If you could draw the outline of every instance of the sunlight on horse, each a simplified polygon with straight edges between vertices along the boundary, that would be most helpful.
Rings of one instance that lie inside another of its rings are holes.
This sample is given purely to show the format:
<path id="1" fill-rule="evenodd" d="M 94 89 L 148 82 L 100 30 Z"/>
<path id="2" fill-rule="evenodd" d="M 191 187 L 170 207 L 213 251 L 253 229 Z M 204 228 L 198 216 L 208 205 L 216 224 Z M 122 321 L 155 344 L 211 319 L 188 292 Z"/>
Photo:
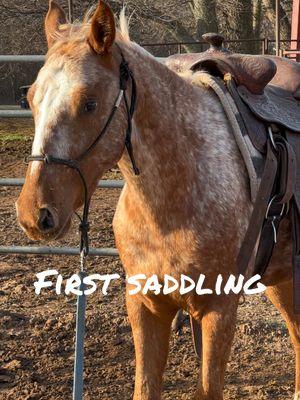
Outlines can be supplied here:
<path id="1" fill-rule="evenodd" d="M 123 100 L 108 130 L 93 150 L 80 164 L 91 197 L 101 176 L 117 163 L 126 181 L 114 218 L 114 233 L 121 260 L 128 275 L 141 274 L 162 276 L 167 273 L 177 279 L 184 273 L 195 280 L 202 273 L 206 275 L 209 287 L 220 273 L 225 277 L 235 272 L 235 260 L 246 230 L 252 207 L 250 200 L 247 174 L 225 113 L 215 94 L 207 88 L 193 85 L 189 77 L 184 79 L 159 62 L 142 48 L 129 40 L 125 20 L 120 31 L 116 31 L 113 13 L 101 0 L 91 19 L 82 24 L 69 25 L 62 10 L 51 0 L 45 23 L 49 49 L 45 63 L 27 96 L 35 119 L 35 133 L 32 154 L 48 154 L 65 159 L 76 159 L 93 141 L 103 127 L 119 93 L 119 67 L 122 60 L 120 48 L 133 73 L 137 86 L 137 102 L 133 120 L 132 143 L 137 164 L 142 174 L 135 176 L 125 146 L 125 134 L 127 123 L 125 106 Z M 179 308 L 187 310 L 202 327 L 203 335 L 202 365 L 196 398 L 200 400 L 223 400 L 224 375 L 234 333 L 238 296 L 215 295 L 199 296 L 192 294 L 181 296 L 175 292 L 167 296 L 141 295 L 127 297 L 127 309 L 133 332 L 136 356 L 135 400 L 157 400 L 161 398 L 162 377 L 167 358 L 171 323 Z M 28 167 L 25 184 L 16 205 L 19 223 L 31 239 L 46 240 L 62 237 L 67 231 L 73 214 L 83 203 L 82 183 L 76 172 L 66 166 L 32 161 Z M 282 312 L 287 321 L 297 354 L 296 392 L 300 391 L 300 357 L 299 322 L 293 314 L 290 254 L 290 239 L 285 225 L 264 283 L 273 286 L 269 289 L 272 299 Z"/>

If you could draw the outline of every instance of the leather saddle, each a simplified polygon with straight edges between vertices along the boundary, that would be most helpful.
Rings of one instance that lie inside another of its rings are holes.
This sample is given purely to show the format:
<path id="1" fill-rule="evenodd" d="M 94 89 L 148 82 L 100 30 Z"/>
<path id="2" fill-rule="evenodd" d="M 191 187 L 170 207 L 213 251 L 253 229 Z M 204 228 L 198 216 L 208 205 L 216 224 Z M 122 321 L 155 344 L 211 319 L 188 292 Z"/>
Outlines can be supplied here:
<path id="1" fill-rule="evenodd" d="M 250 55 L 233 54 L 223 47 L 224 37 L 220 35 L 212 33 L 203 35 L 203 39 L 210 44 L 210 48 L 206 52 L 200 53 L 193 53 L 170 56 L 165 62 L 168 67 L 176 72 L 183 72 L 186 70 L 191 70 L 195 72 L 200 70 L 208 72 L 215 76 L 223 78 L 226 74 L 230 74 L 234 80 L 238 89 L 239 95 L 257 117 L 265 121 L 279 124 L 296 132 L 300 132 L 300 64 L 294 62 L 286 59 L 272 56 Z"/>
<path id="2" fill-rule="evenodd" d="M 255 261 L 251 274 L 259 274 L 263 276 L 270 261 L 279 231 L 279 226 L 283 218 L 288 217 L 291 222 L 294 245 L 293 263 L 294 279 L 294 311 L 300 315 L 300 135 L 300 64 L 286 59 L 273 56 L 261 56 L 234 54 L 223 47 L 224 39 L 221 35 L 210 33 L 203 35 L 203 39 L 210 44 L 210 48 L 203 53 L 174 55 L 166 59 L 165 64 L 175 72 L 180 73 L 190 70 L 194 72 L 203 71 L 209 74 L 222 90 L 229 93 L 238 113 L 237 122 L 243 137 L 248 137 L 255 150 L 259 152 L 263 162 L 263 169 L 258 190 L 249 224 L 237 260 L 237 269 L 239 273 L 245 275 L 254 256 Z M 227 115 L 225 99 L 223 106 Z M 255 161 L 253 156 L 253 166 Z"/>
<path id="3" fill-rule="evenodd" d="M 223 47 L 224 37 L 218 34 L 212 33 L 203 34 L 203 39 L 210 44 L 210 48 L 206 51 L 201 53 L 189 53 L 172 55 L 166 59 L 165 64 L 174 71 L 179 73 L 190 69 L 194 71 L 202 69 L 206 70 L 213 74 L 221 76 L 228 72 L 232 74 L 236 80 L 238 86 L 242 85 L 246 86 L 248 90 L 254 94 L 261 94 L 268 83 L 279 87 L 292 93 L 296 99 L 300 100 L 300 64 L 287 59 L 268 55 L 250 55 L 234 54 Z"/>

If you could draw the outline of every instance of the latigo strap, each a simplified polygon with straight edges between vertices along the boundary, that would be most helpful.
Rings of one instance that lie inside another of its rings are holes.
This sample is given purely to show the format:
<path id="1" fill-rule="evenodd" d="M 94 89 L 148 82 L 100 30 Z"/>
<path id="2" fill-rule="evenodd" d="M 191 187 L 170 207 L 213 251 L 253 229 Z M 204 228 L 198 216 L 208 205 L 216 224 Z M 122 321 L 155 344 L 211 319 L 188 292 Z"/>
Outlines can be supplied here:
<path id="1" fill-rule="evenodd" d="M 300 314 L 300 141 L 299 134 L 290 131 L 286 131 L 286 136 L 289 143 L 292 147 L 296 155 L 296 175 L 295 180 L 294 195 L 291 202 L 291 208 L 290 215 L 292 224 L 293 246 L 293 267 L 294 305 L 294 310 L 296 314 Z"/>
<path id="2" fill-rule="evenodd" d="M 288 208 L 288 204 L 294 193 L 296 173 L 296 158 L 294 150 L 284 137 L 277 134 L 273 135 L 270 128 L 269 133 L 267 156 L 265 167 L 257 197 L 246 234 L 237 259 L 239 273 L 245 274 L 256 246 L 258 245 L 254 266 L 253 275 L 258 274 L 263 276 L 270 261 L 273 252 L 274 246 L 277 242 L 277 235 L 281 220 L 287 214 Z"/>

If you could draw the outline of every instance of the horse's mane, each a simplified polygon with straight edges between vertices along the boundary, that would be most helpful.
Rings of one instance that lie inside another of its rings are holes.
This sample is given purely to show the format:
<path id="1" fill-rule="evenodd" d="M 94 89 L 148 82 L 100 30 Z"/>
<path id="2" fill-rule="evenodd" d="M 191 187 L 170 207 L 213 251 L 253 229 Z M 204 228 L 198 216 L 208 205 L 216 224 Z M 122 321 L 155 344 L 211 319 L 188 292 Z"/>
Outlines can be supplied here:
<path id="1" fill-rule="evenodd" d="M 83 21 L 76 20 L 72 23 L 68 23 L 60 25 L 58 30 L 54 35 L 54 39 L 62 41 L 67 40 L 85 40 L 87 37 L 90 29 L 91 23 L 92 18 L 96 8 L 96 6 L 91 6 L 87 11 L 84 16 Z M 130 42 L 129 28 L 129 24 L 125 12 L 125 6 L 121 11 L 119 17 L 117 21 L 117 38 L 122 41 Z"/>

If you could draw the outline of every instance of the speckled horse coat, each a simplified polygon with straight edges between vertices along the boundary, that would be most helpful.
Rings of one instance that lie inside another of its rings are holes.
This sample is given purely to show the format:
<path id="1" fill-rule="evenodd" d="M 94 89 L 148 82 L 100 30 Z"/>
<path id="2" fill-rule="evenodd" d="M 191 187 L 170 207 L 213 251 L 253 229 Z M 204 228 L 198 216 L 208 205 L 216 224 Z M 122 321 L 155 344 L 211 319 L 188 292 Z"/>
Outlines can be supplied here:
<path id="1" fill-rule="evenodd" d="M 157 274 L 161 280 L 165 273 L 179 279 L 182 273 L 196 280 L 201 272 L 207 276 L 206 287 L 213 287 L 217 274 L 225 276 L 236 272 L 235 260 L 246 229 L 251 209 L 247 174 L 224 112 L 215 95 L 208 89 L 195 86 L 175 74 L 134 43 L 130 42 L 123 23 L 123 30 L 116 35 L 113 16 L 109 8 L 101 0 L 91 21 L 80 26 L 60 25 L 65 19 L 63 11 L 51 0 L 46 22 L 46 31 L 49 47 L 46 63 L 28 94 L 36 125 L 34 152 L 42 152 L 69 159 L 81 153 L 96 136 L 108 115 L 118 91 L 120 54 L 117 41 L 135 76 L 138 92 L 137 105 L 133 120 L 132 142 L 137 163 L 141 171 L 141 176 L 134 176 L 124 145 L 126 122 L 123 102 L 110 128 L 95 150 L 81 166 L 86 177 L 90 195 L 94 190 L 98 179 L 117 162 L 126 180 L 117 208 L 113 223 L 117 247 L 127 274 Z M 223 400 L 223 383 L 225 370 L 234 333 L 238 296 L 213 295 L 199 296 L 193 293 L 182 296 L 175 292 L 169 295 L 127 295 L 127 309 L 133 333 L 136 356 L 135 400 L 157 400 L 161 399 L 162 377 L 167 357 L 171 322 L 178 309 L 184 308 L 202 325 L 203 335 L 202 365 L 196 398 L 200 400 Z M 77 175 L 70 169 L 33 162 L 29 166 L 24 187 L 17 203 L 18 222 L 32 239 L 60 238 L 67 231 L 73 213 L 82 203 L 82 187 Z M 299 323 L 292 311 L 291 255 L 290 238 L 285 224 L 271 264 L 265 279 L 270 297 L 286 318 L 297 355 L 296 374 L 296 394 L 300 389 L 300 360 Z M 41 211 L 47 209 L 48 229 L 40 223 Z M 86 100 L 94 102 L 93 110 L 86 106 Z"/>

